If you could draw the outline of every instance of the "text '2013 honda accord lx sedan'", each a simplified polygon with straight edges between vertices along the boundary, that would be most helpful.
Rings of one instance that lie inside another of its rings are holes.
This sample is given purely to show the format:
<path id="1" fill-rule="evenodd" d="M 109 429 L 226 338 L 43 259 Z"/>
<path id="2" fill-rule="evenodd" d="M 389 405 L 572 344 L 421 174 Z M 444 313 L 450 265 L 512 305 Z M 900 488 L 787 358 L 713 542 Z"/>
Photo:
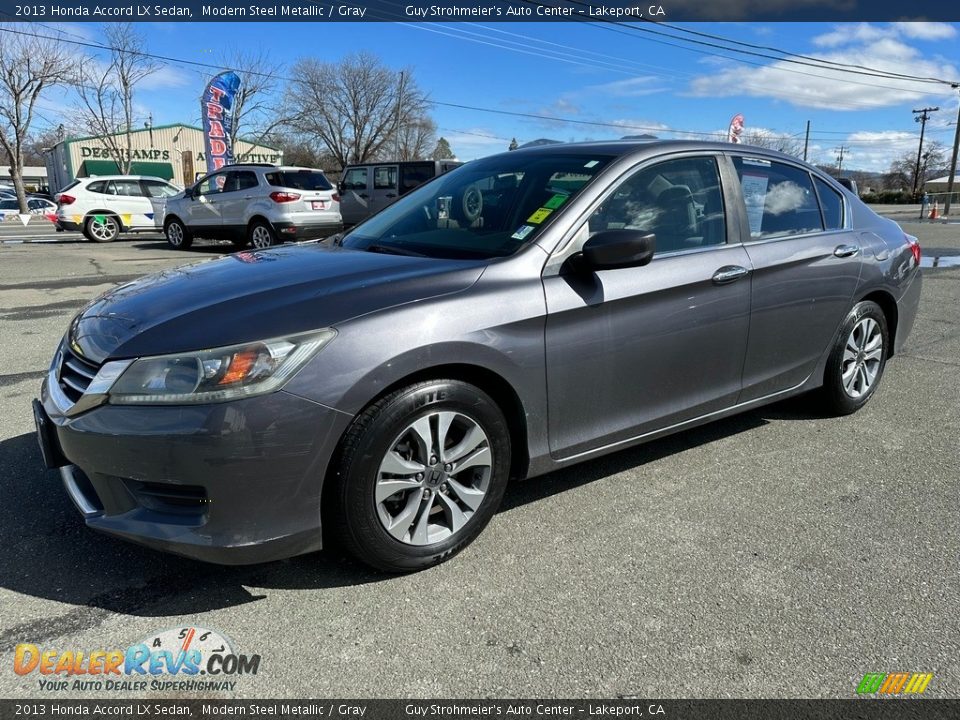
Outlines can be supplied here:
<path id="1" fill-rule="evenodd" d="M 472 542 L 495 513 L 510 477 L 530 477 L 799 393 L 815 390 L 826 410 L 851 414 L 868 401 L 914 323 L 921 289 L 919 244 L 820 171 L 782 154 L 741 146 L 673 141 L 619 142 L 534 147 L 473 161 L 424 185 L 349 232 L 324 242 L 239 254 L 142 278 L 104 293 L 72 319 L 34 405 L 42 452 L 91 528 L 164 550 L 223 564 L 259 562 L 317 550 L 325 538 L 381 570 L 408 571 L 442 562 Z"/>

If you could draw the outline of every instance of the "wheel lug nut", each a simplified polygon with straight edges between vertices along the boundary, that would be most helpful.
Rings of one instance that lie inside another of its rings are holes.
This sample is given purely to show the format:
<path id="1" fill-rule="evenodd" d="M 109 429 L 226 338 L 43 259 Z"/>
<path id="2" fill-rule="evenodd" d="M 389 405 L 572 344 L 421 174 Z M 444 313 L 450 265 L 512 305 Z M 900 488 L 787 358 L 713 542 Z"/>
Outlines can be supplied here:
<path id="1" fill-rule="evenodd" d="M 448 487 L 446 483 L 442 483 L 440 487 L 440 491 L 445 493 L 448 489 Z"/>
<path id="2" fill-rule="evenodd" d="M 422 481 L 424 477 L 424 474 L 422 473 L 417 473 L 416 476 L 416 480 L 418 481 Z"/>
<path id="3" fill-rule="evenodd" d="M 432 465 L 437 463 L 437 459 L 435 456 L 431 456 L 430 459 L 430 464 Z"/>
<path id="4" fill-rule="evenodd" d="M 452 469 L 452 464 L 448 463 L 444 465 L 444 471 L 446 472 L 450 472 Z"/>
<path id="5" fill-rule="evenodd" d="M 431 496 L 431 492 L 429 489 L 425 489 L 424 492 L 423 496 L 424 498 L 428 498 Z"/>

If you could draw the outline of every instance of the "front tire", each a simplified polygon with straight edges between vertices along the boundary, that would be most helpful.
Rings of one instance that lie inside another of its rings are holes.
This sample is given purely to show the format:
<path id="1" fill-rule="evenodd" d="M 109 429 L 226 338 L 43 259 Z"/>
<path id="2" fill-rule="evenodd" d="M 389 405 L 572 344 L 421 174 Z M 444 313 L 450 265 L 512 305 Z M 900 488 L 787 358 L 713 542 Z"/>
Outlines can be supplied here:
<path id="1" fill-rule="evenodd" d="M 386 396 L 359 415 L 342 440 L 330 491 L 325 494 L 325 525 L 349 553 L 366 564 L 390 572 L 413 572 L 445 561 L 473 542 L 500 506 L 509 474 L 511 449 L 509 428 L 501 410 L 484 391 L 458 380 L 434 380 L 411 385 Z"/>
<path id="2" fill-rule="evenodd" d="M 119 222 L 115 217 L 108 215 L 94 215 L 87 218 L 84 224 L 83 234 L 88 240 L 100 243 L 107 243 L 115 241 L 119 235 L 121 230 Z"/>
<path id="3" fill-rule="evenodd" d="M 845 415 L 854 413 L 866 404 L 879 385 L 889 353 L 889 335 L 886 318 L 880 306 L 871 301 L 862 301 L 854 306 L 846 318 L 828 359 L 825 371 L 824 383 L 821 393 L 825 407 L 834 414 Z"/>
<path id="4" fill-rule="evenodd" d="M 172 249 L 181 250 L 189 249 L 192 244 L 193 238 L 183 223 L 177 218 L 173 218 L 167 221 L 165 228 L 165 236 L 169 245 Z"/>

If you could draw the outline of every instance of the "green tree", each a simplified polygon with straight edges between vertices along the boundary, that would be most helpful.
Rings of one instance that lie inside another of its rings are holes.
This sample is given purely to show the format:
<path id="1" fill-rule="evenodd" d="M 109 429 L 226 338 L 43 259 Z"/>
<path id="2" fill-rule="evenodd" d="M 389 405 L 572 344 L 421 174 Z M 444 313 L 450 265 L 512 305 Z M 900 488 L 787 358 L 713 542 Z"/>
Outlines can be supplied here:
<path id="1" fill-rule="evenodd" d="M 434 150 L 433 155 L 434 160 L 453 159 L 456 157 L 450 146 L 449 142 L 444 137 L 440 137 Z"/>

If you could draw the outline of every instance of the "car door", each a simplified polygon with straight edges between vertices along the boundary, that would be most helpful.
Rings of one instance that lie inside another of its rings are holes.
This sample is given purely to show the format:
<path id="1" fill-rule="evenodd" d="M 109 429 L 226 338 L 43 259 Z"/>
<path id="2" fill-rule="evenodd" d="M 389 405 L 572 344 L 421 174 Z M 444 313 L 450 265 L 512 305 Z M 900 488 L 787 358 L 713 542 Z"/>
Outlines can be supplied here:
<path id="1" fill-rule="evenodd" d="M 247 207 L 256 197 L 255 189 L 259 186 L 257 174 L 250 170 L 231 170 L 227 174 L 224 186 L 216 201 L 220 210 L 222 226 L 224 231 L 235 237 L 244 237 L 246 232 Z"/>
<path id="2" fill-rule="evenodd" d="M 339 186 L 340 194 L 340 210 L 344 225 L 352 225 L 360 222 L 370 215 L 370 191 L 369 187 L 370 173 L 370 167 L 355 167 L 347 169 L 342 178 Z"/>
<path id="3" fill-rule="evenodd" d="M 152 222 L 153 226 L 158 229 L 162 228 L 168 199 L 180 193 L 175 186 L 158 179 L 143 178 L 140 182 L 143 192 L 151 207 L 148 217 Z"/>
<path id="4" fill-rule="evenodd" d="M 199 232 L 205 231 L 215 234 L 219 233 L 223 225 L 221 217 L 220 201 L 227 178 L 227 171 L 221 171 L 207 176 L 197 183 L 191 197 L 187 202 L 189 228 Z"/>
<path id="5" fill-rule="evenodd" d="M 129 229 L 153 226 L 152 212 L 152 208 L 137 178 L 118 178 L 110 181 L 107 191 L 113 196 L 110 203 L 110 208 L 118 214 L 124 227 Z"/>
<path id="6" fill-rule="evenodd" d="M 375 214 L 396 200 L 398 196 L 398 165 L 380 165 L 374 166 L 372 175 L 373 185 L 370 203 L 370 214 Z"/>
<path id="7" fill-rule="evenodd" d="M 745 155 L 732 157 L 744 208 L 744 245 L 752 266 L 751 323 L 744 370 L 742 402 L 784 391 L 802 383 L 810 376 L 850 308 L 860 275 L 861 257 L 856 232 L 844 226 L 842 197 L 821 180 L 817 182 L 806 168 L 786 162 Z M 824 196 L 823 209 L 818 199 L 817 185 Z"/>
<path id="8" fill-rule="evenodd" d="M 737 234 L 738 212 L 728 213 L 733 197 L 720 181 L 720 164 L 714 155 L 691 155 L 646 164 L 603 197 L 564 252 L 575 250 L 597 231 L 627 228 L 653 232 L 657 237 L 654 258 L 647 266 L 579 272 L 573 262 L 564 262 L 555 274 L 545 271 L 544 284 L 548 314 L 545 335 L 551 454 L 562 459 L 629 439 L 734 405 L 739 394 L 749 321 L 749 261 Z"/>

